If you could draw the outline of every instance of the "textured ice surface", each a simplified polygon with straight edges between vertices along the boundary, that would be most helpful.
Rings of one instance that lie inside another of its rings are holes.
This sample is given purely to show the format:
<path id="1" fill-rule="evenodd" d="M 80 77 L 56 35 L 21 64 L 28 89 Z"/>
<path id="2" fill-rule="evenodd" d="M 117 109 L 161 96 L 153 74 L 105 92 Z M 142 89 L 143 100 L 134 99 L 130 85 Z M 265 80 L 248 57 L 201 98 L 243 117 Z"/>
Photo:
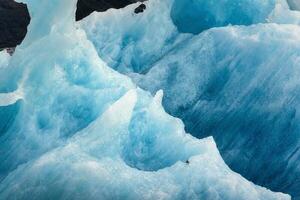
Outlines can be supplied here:
<path id="1" fill-rule="evenodd" d="M 288 2 L 291 9 L 296 10 L 300 10 L 300 2 L 297 0 L 287 0 L 287 2 Z"/>
<path id="2" fill-rule="evenodd" d="M 115 10 L 110 10 L 106 13 L 101 13 L 93 14 L 83 21 L 82 25 L 85 29 L 87 34 L 94 44 L 99 53 L 100 57 L 104 59 L 111 67 L 125 73 L 131 72 L 146 73 L 156 61 L 160 60 L 165 54 L 183 43 L 187 39 L 191 36 L 187 35 L 179 34 L 170 17 L 170 9 L 172 6 L 172 1 L 149 1 L 147 4 L 147 8 L 142 15 L 135 15 L 133 10 L 137 5 L 128 6 L 127 9 Z"/>
<path id="3" fill-rule="evenodd" d="M 265 22 L 269 14 L 274 8 L 277 1 L 275 0 L 263 0 L 265 1 L 257 0 L 221 0 L 223 1 L 215 0 L 208 1 L 206 0 L 196 0 L 192 1 L 178 0 L 174 0 L 171 10 L 171 17 L 174 23 L 177 27 L 180 32 L 192 33 L 196 34 L 213 27 L 225 26 L 230 24 L 237 25 L 249 25 L 254 23 Z"/>
<path id="4" fill-rule="evenodd" d="M 74 24 L 75 0 L 27 0 L 32 19 L 27 36 L 9 62 L 8 66 L 1 71 L 0 84 L 1 97 L 0 116 L 0 199 L 73 199 L 243 199 L 247 200 L 290 199 L 290 197 L 281 193 L 274 193 L 260 186 L 256 186 L 228 168 L 222 159 L 212 138 L 199 140 L 185 133 L 183 123 L 165 112 L 161 104 L 163 94 L 160 90 L 154 97 L 149 93 L 137 88 L 130 79 L 109 68 L 99 57 L 94 47 L 87 39 L 84 32 Z M 185 164 L 187 159 L 191 164 Z"/>
<path id="5" fill-rule="evenodd" d="M 281 5 L 277 5 L 273 11 L 269 16 L 269 21 L 274 23 L 283 24 L 287 24 L 300 25 L 300 12 L 296 11 L 287 11 L 285 7 Z"/>
<path id="6" fill-rule="evenodd" d="M 7 66 L 9 61 L 10 57 L 8 53 L 5 52 L 7 51 L 0 51 L 0 71 L 2 67 L 3 68 Z"/>
<path id="7" fill-rule="evenodd" d="M 230 171 L 221 158 L 212 139 L 210 138 L 199 141 L 184 133 L 182 123 L 178 120 L 169 116 L 163 112 L 160 103 L 160 95 L 153 99 L 142 91 L 137 92 L 135 89 L 130 91 L 106 110 L 103 114 L 86 128 L 82 130 L 62 144 L 35 159 L 31 160 L 9 173 L 0 184 L 0 194 L 3 199 L 129 199 L 245 199 L 279 199 L 288 199 L 288 197 L 278 193 L 276 194 L 256 186 L 248 182 L 240 176 Z M 189 166 L 180 160 L 190 158 Z M 159 170 L 152 172 L 148 170 Z"/>
<path id="8" fill-rule="evenodd" d="M 182 119 L 186 126 L 186 130 L 199 138 L 210 136 L 214 137 L 223 157 L 230 167 L 254 182 L 277 191 L 282 191 L 292 194 L 296 199 L 300 199 L 300 170 L 299 166 L 300 154 L 300 140 L 299 129 L 300 119 L 298 111 L 300 104 L 299 78 L 300 64 L 300 29 L 299 25 L 300 12 L 289 10 L 287 2 L 283 1 L 217 1 L 220 3 L 211 3 L 214 1 L 194 1 L 174 0 L 164 1 L 152 0 L 147 3 L 147 10 L 141 16 L 132 15 L 132 6 L 120 11 L 114 10 L 108 13 L 96 14 L 85 20 L 81 25 L 86 30 L 88 37 L 95 45 L 100 56 L 115 69 L 130 76 L 138 85 L 154 94 L 160 89 L 164 89 L 163 105 L 169 113 Z M 195 19 L 193 24 L 184 23 L 187 15 Z M 174 14 L 174 10 L 176 6 L 184 11 L 179 11 Z M 189 32 L 195 34 L 184 34 L 179 32 Z M 199 30 L 195 25 L 199 20 Z M 136 63 L 147 63 L 139 65 L 136 69 Z M 107 23 L 111 18 L 112 24 Z M 155 48 L 147 44 L 154 44 Z M 137 31 L 141 33 L 136 36 Z"/>

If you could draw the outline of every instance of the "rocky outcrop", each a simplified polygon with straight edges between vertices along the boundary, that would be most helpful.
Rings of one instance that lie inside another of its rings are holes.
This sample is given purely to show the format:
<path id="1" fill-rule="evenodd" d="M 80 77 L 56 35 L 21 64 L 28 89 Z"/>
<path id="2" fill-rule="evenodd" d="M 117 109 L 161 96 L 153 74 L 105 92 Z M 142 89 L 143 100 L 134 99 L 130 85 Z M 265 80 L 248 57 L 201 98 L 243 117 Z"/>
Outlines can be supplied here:
<path id="1" fill-rule="evenodd" d="M 0 49 L 8 47 L 13 47 L 17 45 L 22 41 L 26 34 L 27 30 L 27 26 L 29 23 L 30 18 L 27 9 L 26 5 L 21 3 L 17 3 L 11 0 L 0 0 Z"/>
<path id="2" fill-rule="evenodd" d="M 103 12 L 111 8 L 115 8 L 117 9 L 122 8 L 132 3 L 139 1 L 140 0 L 78 0 L 76 16 L 76 20 L 78 21 L 87 16 L 94 11 Z"/>

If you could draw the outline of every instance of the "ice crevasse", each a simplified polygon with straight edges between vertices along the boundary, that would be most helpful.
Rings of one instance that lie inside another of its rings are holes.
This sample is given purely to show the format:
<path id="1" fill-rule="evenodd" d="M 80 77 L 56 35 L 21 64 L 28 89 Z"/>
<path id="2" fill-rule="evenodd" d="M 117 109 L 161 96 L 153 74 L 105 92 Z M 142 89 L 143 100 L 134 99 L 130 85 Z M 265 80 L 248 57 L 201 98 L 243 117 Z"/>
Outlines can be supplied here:
<path id="1" fill-rule="evenodd" d="M 0 199 L 142 199 L 287 199 L 291 199 L 288 195 L 277 193 L 255 185 L 229 169 L 222 159 L 212 138 L 199 140 L 185 133 L 183 123 L 165 112 L 161 104 L 163 92 L 158 91 L 155 97 L 134 85 L 129 78 L 109 68 L 99 57 L 92 43 L 87 39 L 83 30 L 75 25 L 74 18 L 76 4 L 75 0 L 26 0 L 32 19 L 27 36 L 7 63 L 0 67 L 0 145 Z"/>
<path id="2" fill-rule="evenodd" d="M 233 0 L 212 1 L 198 0 L 193 1 L 177 0 L 151 0 L 146 3 L 147 9 L 144 13 L 137 15 L 132 14 L 135 4 L 122 10 L 112 10 L 106 13 L 95 13 L 81 23 L 81 27 L 86 31 L 88 39 L 93 42 L 99 55 L 112 68 L 131 77 L 138 86 L 154 94 L 161 89 L 164 90 L 163 105 L 167 112 L 183 120 L 186 131 L 198 138 L 213 136 L 223 158 L 230 168 L 257 184 L 278 191 L 290 194 L 296 199 L 300 199 L 300 140 L 299 127 L 300 121 L 299 112 L 300 100 L 299 96 L 300 46 L 300 13 L 297 9 L 298 1 L 272 0 Z"/>

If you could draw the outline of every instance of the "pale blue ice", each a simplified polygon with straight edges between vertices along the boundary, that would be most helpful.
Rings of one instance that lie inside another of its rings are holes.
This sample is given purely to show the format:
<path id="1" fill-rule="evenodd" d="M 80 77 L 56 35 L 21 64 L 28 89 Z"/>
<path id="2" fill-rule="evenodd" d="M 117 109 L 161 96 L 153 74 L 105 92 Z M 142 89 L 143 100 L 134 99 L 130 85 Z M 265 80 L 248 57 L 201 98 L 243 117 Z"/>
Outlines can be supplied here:
<path id="1" fill-rule="evenodd" d="M 138 5 L 133 5 L 121 10 L 111 10 L 106 13 L 95 13 L 80 24 L 96 48 L 100 57 L 112 68 L 131 77 L 138 86 L 154 94 L 161 89 L 164 90 L 163 105 L 168 113 L 183 120 L 186 131 L 198 138 L 213 136 L 224 160 L 232 169 L 255 183 L 274 190 L 291 194 L 296 199 L 300 199 L 300 114 L 300 80 L 300 15 L 298 1 L 272 0 L 261 1 L 245 0 L 231 0 L 213 1 L 196 0 L 192 1 L 180 0 L 151 0 L 146 3 L 147 8 L 144 13 L 136 15 L 131 11 Z"/>
<path id="2" fill-rule="evenodd" d="M 76 0 L 23 0 L 28 5 L 32 19 L 27 36 L 5 66 L 0 68 L 0 187 L 0 199 L 40 200 L 49 199 L 154 199 L 241 199 L 249 200 L 290 199 L 288 195 L 273 192 L 248 181 L 240 175 L 230 170 L 221 158 L 212 137 L 199 140 L 186 133 L 182 121 L 167 114 L 161 104 L 164 92 L 158 91 L 154 97 L 149 93 L 140 89 L 126 76 L 120 74 L 107 66 L 98 55 L 94 46 L 87 38 L 80 26 L 75 24 L 74 17 Z"/>

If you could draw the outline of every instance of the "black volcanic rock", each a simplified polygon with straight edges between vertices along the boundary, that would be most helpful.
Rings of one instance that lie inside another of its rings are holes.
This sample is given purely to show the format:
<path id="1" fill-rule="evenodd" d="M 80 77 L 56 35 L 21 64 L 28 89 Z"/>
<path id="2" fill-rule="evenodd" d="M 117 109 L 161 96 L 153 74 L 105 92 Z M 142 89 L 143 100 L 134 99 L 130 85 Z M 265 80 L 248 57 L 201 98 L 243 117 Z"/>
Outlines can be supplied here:
<path id="1" fill-rule="evenodd" d="M 146 5 L 144 4 L 140 4 L 137 8 L 136 7 L 134 11 L 136 14 L 144 12 L 145 8 L 146 10 Z"/>
<path id="2" fill-rule="evenodd" d="M 76 19 L 77 21 L 82 19 L 87 16 L 94 11 L 103 12 L 111 8 L 115 8 L 117 9 L 122 8 L 128 5 L 143 0 L 78 0 L 77 7 L 76 15 Z"/>
<path id="3" fill-rule="evenodd" d="M 30 21 L 30 17 L 26 5 L 21 3 L 17 3 L 12 0 L 0 0 L 0 49 L 10 47 L 14 47 L 21 43 L 25 36 L 27 31 L 27 27 Z M 142 0 L 79 0 L 77 4 L 76 19 L 77 21 L 87 16 L 94 11 L 103 12 L 111 8 L 118 8 L 116 9 L 122 8 L 132 3 L 139 1 L 144 1 Z"/>
<path id="4" fill-rule="evenodd" d="M 11 0 L 0 0 L 0 49 L 2 48 L 9 47 L 13 47 L 21 43 L 21 42 L 25 36 L 27 31 L 27 27 L 29 23 L 30 18 L 26 5 L 21 3 L 17 3 Z"/>

